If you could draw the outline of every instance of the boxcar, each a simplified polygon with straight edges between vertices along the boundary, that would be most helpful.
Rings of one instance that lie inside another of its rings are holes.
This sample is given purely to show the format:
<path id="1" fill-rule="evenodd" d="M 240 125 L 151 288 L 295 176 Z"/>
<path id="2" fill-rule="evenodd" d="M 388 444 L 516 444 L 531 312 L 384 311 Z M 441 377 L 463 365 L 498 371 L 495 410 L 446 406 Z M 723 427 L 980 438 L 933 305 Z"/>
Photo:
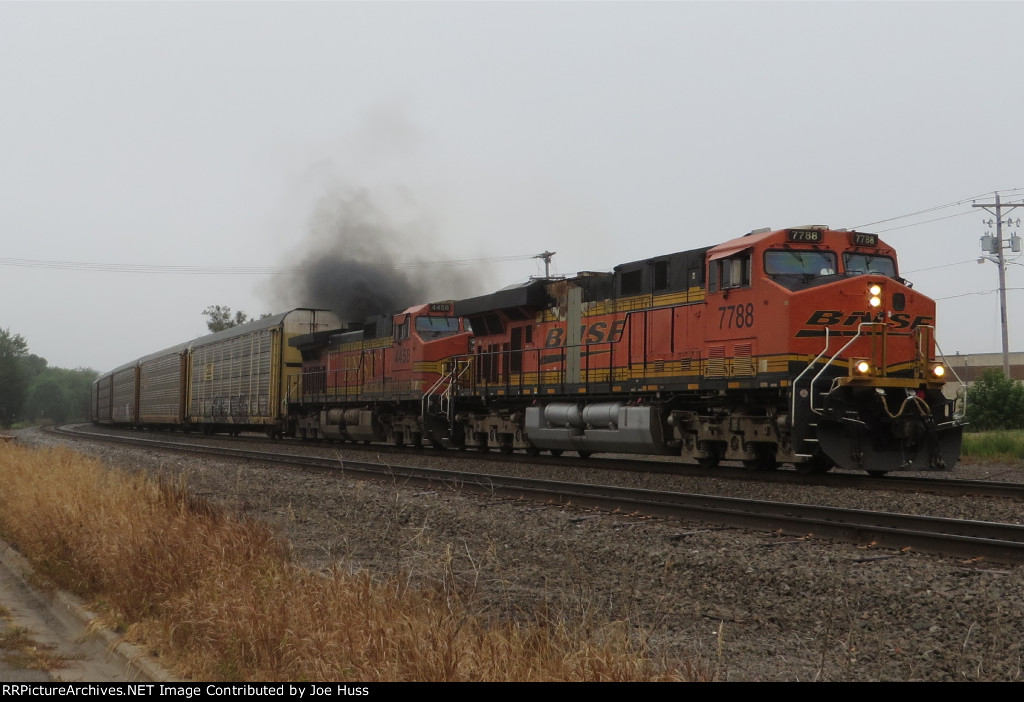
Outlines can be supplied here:
<path id="1" fill-rule="evenodd" d="M 325 310 L 297 309 L 192 340 L 187 347 L 187 419 L 190 426 L 201 426 L 206 434 L 224 430 L 230 433 L 257 430 L 279 437 L 286 426 L 289 389 L 297 386 L 302 368 L 301 353 L 288 343 L 292 337 L 342 327 L 335 313 Z"/>

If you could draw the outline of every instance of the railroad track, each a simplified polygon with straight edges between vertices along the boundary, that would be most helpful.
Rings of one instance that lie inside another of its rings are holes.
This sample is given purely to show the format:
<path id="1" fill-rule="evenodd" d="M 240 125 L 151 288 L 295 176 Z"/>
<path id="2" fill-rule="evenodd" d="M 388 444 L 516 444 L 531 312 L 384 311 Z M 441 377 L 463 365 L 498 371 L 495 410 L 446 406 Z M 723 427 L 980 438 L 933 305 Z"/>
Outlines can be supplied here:
<path id="1" fill-rule="evenodd" d="M 794 470 L 752 471 L 737 467 L 721 466 L 708 469 L 674 460 L 612 456 L 593 456 L 585 459 L 567 455 L 557 457 L 549 455 L 529 456 L 521 453 L 507 454 L 493 452 L 417 449 L 379 444 L 339 443 L 344 450 L 399 457 L 442 456 L 451 461 L 468 461 L 566 468 L 598 469 L 634 473 L 645 473 L 797 485 L 876 490 L 962 497 L 998 497 L 1024 501 L 1024 482 L 970 480 L 945 477 L 934 478 L 891 474 L 884 477 L 873 477 L 861 472 L 835 472 L 811 475 L 798 473 Z M 223 444 L 260 442 L 270 446 L 299 448 L 325 445 L 294 441 L 281 442 L 255 436 L 239 437 L 190 435 L 193 440 Z M 123 436 L 173 436 L 168 434 L 134 432 Z M 88 432 L 90 436 L 100 437 L 117 435 Z"/>
<path id="2" fill-rule="evenodd" d="M 1024 526 L 1017 525 L 800 504 L 566 482 L 465 471 L 305 456 L 294 454 L 105 435 L 60 428 L 55 430 L 64 436 L 87 440 L 130 444 L 153 449 L 293 466 L 297 468 L 392 481 L 407 486 L 449 489 L 507 499 L 527 499 L 543 503 L 605 510 L 616 513 L 684 519 L 735 527 L 760 529 L 805 537 L 830 538 L 887 548 L 932 552 L 965 558 L 1024 563 Z"/>

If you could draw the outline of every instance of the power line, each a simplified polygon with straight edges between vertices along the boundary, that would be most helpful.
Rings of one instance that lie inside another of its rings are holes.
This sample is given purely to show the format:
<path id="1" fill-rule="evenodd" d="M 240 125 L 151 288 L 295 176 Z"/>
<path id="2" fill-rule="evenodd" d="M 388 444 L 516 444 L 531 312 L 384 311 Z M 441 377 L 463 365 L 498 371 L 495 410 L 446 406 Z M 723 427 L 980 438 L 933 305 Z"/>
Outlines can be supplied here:
<path id="1" fill-rule="evenodd" d="M 852 229 L 859 229 L 898 220 L 921 215 L 931 212 L 972 202 L 982 197 L 989 195 L 993 191 L 987 191 L 978 195 L 962 199 L 957 201 L 931 207 L 905 214 L 859 225 Z M 1024 188 L 1012 188 L 995 192 L 1009 194 L 1024 191 Z M 881 231 L 890 231 L 904 227 L 897 227 Z M 917 224 L 912 224 L 904 226 L 917 226 Z M 937 221 L 943 217 L 937 219 L 928 221 Z M 923 224 L 928 222 L 922 222 L 918 224 Z M 950 217 L 960 216 L 959 214 Z"/>
<path id="2" fill-rule="evenodd" d="M 919 215 L 949 207 L 955 206 L 970 202 L 988 194 L 991 191 L 987 191 L 976 196 L 963 199 L 950 203 L 935 206 L 905 214 L 856 226 L 854 229 L 858 229 L 897 220 Z"/>
<path id="3" fill-rule="evenodd" d="M 971 260 L 962 261 L 935 266 L 924 268 L 907 271 L 901 271 L 901 274 L 910 274 L 927 271 L 945 268 L 961 265 L 968 263 L 975 263 L 977 259 L 969 259 Z"/>
<path id="4" fill-rule="evenodd" d="M 925 224 L 952 218 L 959 217 L 972 213 L 972 210 L 966 210 L 963 212 L 927 220 L 881 230 L 878 230 L 877 233 L 882 233 L 894 231 L 901 229 L 918 226 Z"/>
<path id="5" fill-rule="evenodd" d="M 933 298 L 936 301 L 946 300 L 976 295 L 987 295 L 999 292 L 998 288 L 984 291 L 968 292 L 949 296 Z M 1024 290 L 1024 287 L 1007 287 L 1006 291 L 1013 291 Z"/>

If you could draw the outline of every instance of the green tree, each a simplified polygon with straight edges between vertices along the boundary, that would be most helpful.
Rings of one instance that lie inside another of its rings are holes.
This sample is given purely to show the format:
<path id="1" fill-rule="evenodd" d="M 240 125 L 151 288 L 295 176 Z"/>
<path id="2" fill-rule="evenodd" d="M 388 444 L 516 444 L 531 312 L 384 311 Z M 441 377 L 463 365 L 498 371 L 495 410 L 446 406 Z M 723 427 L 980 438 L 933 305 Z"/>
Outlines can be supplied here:
<path id="1" fill-rule="evenodd" d="M 35 354 L 28 354 L 20 358 L 20 364 L 23 370 L 25 377 L 27 383 L 31 383 L 33 379 L 46 370 L 48 366 L 47 360 Z"/>
<path id="2" fill-rule="evenodd" d="M 240 310 L 233 314 L 230 307 L 216 305 L 207 307 L 202 314 L 208 317 L 207 325 L 210 332 L 218 332 L 241 325 L 256 319 L 248 316 L 248 314 Z M 262 314 L 259 319 L 267 318 L 270 314 Z"/>
<path id="3" fill-rule="evenodd" d="M 1024 385 L 1017 381 L 1005 377 L 1000 369 L 987 369 L 982 375 L 968 390 L 967 401 L 967 420 L 972 428 L 981 430 L 1024 428 Z"/>
<path id="4" fill-rule="evenodd" d="M 26 420 L 34 422 L 44 418 L 52 420 L 57 423 L 67 423 L 70 414 L 68 399 L 61 385 L 52 376 L 43 379 L 39 379 L 29 388 L 22 415 Z"/>
<path id="5" fill-rule="evenodd" d="M 91 389 L 92 381 L 99 375 L 96 371 L 81 368 L 72 370 L 61 368 L 46 368 L 33 379 L 29 386 L 22 416 L 29 421 L 37 421 L 41 419 L 50 419 L 58 423 L 87 421 L 90 415 Z"/>
<path id="6" fill-rule="evenodd" d="M 24 369 L 20 361 L 28 355 L 28 346 L 26 340 L 19 334 L 13 334 L 7 329 L 0 328 L 0 426 L 9 427 L 19 415 L 25 398 L 27 384 Z"/>

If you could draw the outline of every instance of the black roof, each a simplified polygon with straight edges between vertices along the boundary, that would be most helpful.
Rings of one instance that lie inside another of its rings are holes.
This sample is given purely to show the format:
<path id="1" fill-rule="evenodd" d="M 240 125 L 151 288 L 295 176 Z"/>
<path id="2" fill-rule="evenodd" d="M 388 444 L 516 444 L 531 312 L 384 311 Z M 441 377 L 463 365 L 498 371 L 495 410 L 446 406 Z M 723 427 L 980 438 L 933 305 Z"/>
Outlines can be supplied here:
<path id="1" fill-rule="evenodd" d="M 543 308 L 547 303 L 546 280 L 535 279 L 527 282 L 510 286 L 496 292 L 455 302 L 454 311 L 455 316 L 465 317 L 493 311 L 520 307 L 535 308 Z"/>

